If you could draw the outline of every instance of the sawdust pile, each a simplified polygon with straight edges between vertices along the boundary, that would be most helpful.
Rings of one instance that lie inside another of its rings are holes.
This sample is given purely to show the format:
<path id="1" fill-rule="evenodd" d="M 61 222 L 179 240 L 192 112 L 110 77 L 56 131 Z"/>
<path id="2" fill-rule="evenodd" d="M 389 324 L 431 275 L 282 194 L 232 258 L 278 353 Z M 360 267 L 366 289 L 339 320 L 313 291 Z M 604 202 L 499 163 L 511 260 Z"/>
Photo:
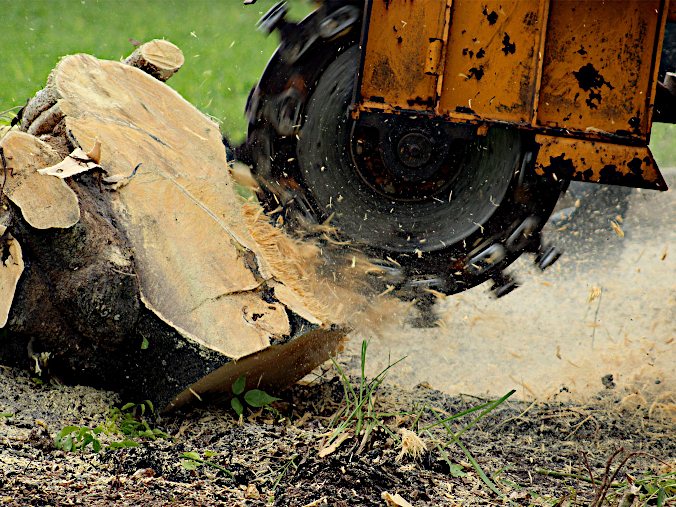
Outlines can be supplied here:
<path id="1" fill-rule="evenodd" d="M 302 300 L 306 308 L 322 321 L 332 324 L 349 326 L 353 330 L 361 334 L 383 336 L 395 326 L 401 325 L 406 308 L 404 304 L 388 293 L 383 293 L 381 280 L 382 268 L 375 265 L 356 250 L 342 244 L 320 244 L 318 240 L 310 238 L 295 238 L 273 225 L 269 218 L 258 204 L 246 201 L 240 206 L 245 223 L 251 234 L 258 244 L 276 279 L 294 291 Z"/>

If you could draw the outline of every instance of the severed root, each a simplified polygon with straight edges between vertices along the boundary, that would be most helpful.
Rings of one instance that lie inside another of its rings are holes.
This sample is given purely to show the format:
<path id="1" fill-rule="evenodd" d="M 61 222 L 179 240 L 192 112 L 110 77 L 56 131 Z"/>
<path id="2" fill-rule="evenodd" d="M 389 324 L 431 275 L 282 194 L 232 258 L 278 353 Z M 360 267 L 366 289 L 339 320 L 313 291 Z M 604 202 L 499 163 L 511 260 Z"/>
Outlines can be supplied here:
<path id="1" fill-rule="evenodd" d="M 156 39 L 142 45 L 123 61 L 123 63 L 136 67 L 151 75 L 162 82 L 166 81 L 181 68 L 185 60 L 183 53 L 177 46 L 165 40 Z"/>
<path id="2" fill-rule="evenodd" d="M 35 121 L 44 113 L 54 106 L 59 98 L 56 90 L 48 85 L 47 87 L 37 92 L 35 96 L 29 101 L 23 110 L 22 119 L 20 126 L 20 130 L 27 133 Z M 36 126 L 34 130 L 38 129 Z"/>
<path id="3" fill-rule="evenodd" d="M 63 118 L 63 114 L 58 104 L 55 104 L 41 113 L 30 125 L 27 131 L 30 135 L 38 136 L 52 132 L 56 126 Z"/>

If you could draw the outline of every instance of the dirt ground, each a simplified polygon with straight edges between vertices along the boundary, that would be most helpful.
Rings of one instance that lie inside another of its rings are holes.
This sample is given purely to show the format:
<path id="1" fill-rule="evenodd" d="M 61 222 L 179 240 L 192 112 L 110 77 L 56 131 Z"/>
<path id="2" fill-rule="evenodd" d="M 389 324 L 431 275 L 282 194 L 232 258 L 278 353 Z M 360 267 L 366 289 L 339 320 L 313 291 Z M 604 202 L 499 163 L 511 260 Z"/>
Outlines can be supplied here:
<path id="1" fill-rule="evenodd" d="M 240 424 L 230 407 L 206 407 L 147 422 L 172 438 L 135 438 L 140 446 L 105 451 L 107 443 L 120 441 L 123 436 L 99 434 L 103 451 L 66 452 L 54 449 L 54 436 L 67 425 L 92 428 L 105 423 L 110 408 L 124 403 L 117 394 L 80 386 L 37 385 L 25 371 L 0 366 L 0 505 L 170 505 L 385 506 L 384 492 L 396 498 L 391 505 L 417 505 L 617 505 L 628 490 L 627 474 L 641 485 L 639 505 L 676 505 L 676 349 L 673 342 L 676 256 L 671 251 L 676 241 L 676 201 L 673 190 L 662 194 L 614 189 L 597 194 L 593 205 L 582 204 L 570 222 L 548 225 L 549 238 L 566 247 L 566 254 L 551 271 L 539 275 L 524 261 L 517 265 L 524 286 L 506 298 L 492 301 L 481 287 L 439 302 L 432 327 L 418 328 L 412 313 L 396 331 L 373 336 L 367 355 L 366 373 L 371 379 L 394 360 L 408 356 L 388 372 L 388 380 L 377 391 L 372 413 L 383 423 L 365 440 L 350 427 L 340 447 L 321 457 L 334 417 L 345 405 L 344 387 L 331 362 L 283 394 L 272 410 L 248 415 Z M 447 418 L 500 397 L 514 388 L 516 393 L 465 431 L 459 439 L 467 451 L 451 440 L 482 412 L 476 411 L 421 432 L 424 447 L 418 458 L 401 452 L 402 429 L 420 430 L 437 422 L 436 414 Z M 355 334 L 337 360 L 355 386 L 359 384 L 361 335 Z M 676 171 L 665 171 L 669 185 L 676 189 Z M 191 451 L 208 465 L 182 456 Z M 575 203 L 576 195 L 569 195 L 560 207 Z"/>
<path id="2" fill-rule="evenodd" d="M 408 357 L 389 377 L 392 382 L 409 387 L 424 381 L 443 392 L 498 396 L 513 388 L 539 399 L 546 399 L 566 388 L 575 401 L 582 402 L 604 388 L 602 378 L 610 374 L 626 395 L 647 390 L 654 396 L 670 396 L 676 389 L 676 346 L 674 339 L 676 328 L 676 251 L 676 169 L 662 169 L 670 190 L 661 192 L 579 183 L 572 184 L 570 194 L 560 200 L 559 207 L 564 209 L 580 199 L 580 206 L 567 223 L 549 223 L 544 230 L 546 240 L 564 249 L 564 255 L 548 271 L 541 272 L 532 266 L 532 257 L 525 255 L 510 268 L 523 285 L 506 297 L 496 300 L 489 295 L 487 284 L 440 301 L 436 309 L 436 325 L 429 328 L 413 328 L 375 336 L 370 349 L 371 362 L 367 374 L 374 375 L 387 364 L 388 358 Z M 350 340 L 347 352 L 356 356 L 360 340 Z"/>
<path id="3" fill-rule="evenodd" d="M 384 506 L 383 492 L 400 496 L 414 506 L 494 504 L 542 505 L 585 504 L 593 502 L 603 482 L 620 469 L 613 483 L 621 486 L 627 472 L 637 478 L 643 474 L 676 472 L 676 441 L 668 406 L 624 406 L 622 399 L 611 389 L 580 406 L 551 399 L 546 403 L 527 403 L 514 396 L 497 407 L 462 435 L 460 440 L 503 497 L 490 490 L 459 445 L 448 445 L 444 456 L 438 449 L 453 438 L 438 426 L 423 434 L 425 449 L 417 459 L 407 454 L 399 460 L 401 449 L 385 430 L 374 431 L 363 449 L 353 433 L 332 453 L 319 457 L 332 417 L 344 404 L 344 388 L 334 369 L 329 369 L 309 385 L 297 385 L 282 394 L 282 401 L 275 404 L 278 414 L 266 410 L 239 423 L 229 408 L 196 409 L 152 422 L 152 427 L 165 431 L 172 439 L 137 439 L 141 446 L 99 452 L 68 452 L 53 449 L 53 436 L 66 425 L 94 427 L 104 423 L 109 408 L 121 402 L 115 394 L 79 386 L 37 386 L 23 370 L 0 368 L 0 463 L 0 505 L 173 505 Z M 393 434 L 401 437 L 400 428 L 422 428 L 437 421 L 432 409 L 445 418 L 484 403 L 476 396 L 448 395 L 422 384 L 409 390 L 383 384 L 376 394 L 373 414 L 393 414 L 380 419 Z M 201 458 L 230 471 L 233 477 L 213 466 L 204 464 L 191 471 L 183 463 L 183 453 L 193 451 Z M 449 422 L 449 429 L 457 434 L 478 415 L 478 411 Z M 612 487 L 606 499 L 614 506 L 626 488 Z M 101 436 L 102 443 L 121 440 L 120 436 Z M 600 482 L 595 488 L 588 482 L 590 475 Z M 543 475 L 543 469 L 562 475 Z"/>

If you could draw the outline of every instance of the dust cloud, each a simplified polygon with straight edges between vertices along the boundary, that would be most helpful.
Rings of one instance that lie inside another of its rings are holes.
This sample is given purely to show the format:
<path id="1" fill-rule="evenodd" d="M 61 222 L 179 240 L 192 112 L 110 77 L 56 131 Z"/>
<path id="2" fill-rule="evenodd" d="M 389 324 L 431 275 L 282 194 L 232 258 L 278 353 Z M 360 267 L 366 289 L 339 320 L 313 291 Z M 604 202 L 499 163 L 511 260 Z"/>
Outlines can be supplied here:
<path id="1" fill-rule="evenodd" d="M 389 372 L 388 381 L 407 388 L 423 382 L 448 393 L 499 396 L 514 388 L 526 399 L 572 399 L 582 402 L 608 389 L 621 395 L 623 404 L 649 405 L 652 411 L 668 410 L 675 417 L 676 367 L 676 198 L 676 169 L 663 171 L 671 190 L 663 193 L 577 183 L 572 185 L 568 195 L 560 201 L 563 214 L 575 210 L 568 221 L 550 222 L 545 229 L 546 239 L 564 248 L 564 256 L 544 274 L 535 269 L 526 255 L 510 269 L 521 279 L 522 287 L 498 301 L 489 296 L 487 284 L 437 302 L 438 326 L 423 329 L 404 324 L 385 338 L 374 337 L 369 348 L 367 374 L 376 376 L 390 361 L 409 356 Z M 357 357 L 361 341 L 369 332 L 353 334 L 346 352 Z"/>

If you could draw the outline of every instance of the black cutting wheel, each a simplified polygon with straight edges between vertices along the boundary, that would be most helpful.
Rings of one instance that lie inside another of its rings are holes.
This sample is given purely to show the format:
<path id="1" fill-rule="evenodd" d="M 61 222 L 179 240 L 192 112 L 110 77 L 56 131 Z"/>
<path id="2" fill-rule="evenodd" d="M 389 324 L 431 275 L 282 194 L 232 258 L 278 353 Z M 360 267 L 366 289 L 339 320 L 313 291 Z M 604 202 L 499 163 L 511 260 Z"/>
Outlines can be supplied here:
<path id="1" fill-rule="evenodd" d="M 323 219 L 334 213 L 331 223 L 350 240 L 390 253 L 409 254 L 442 251 L 470 236 L 486 224 L 504 198 L 521 156 L 522 148 L 519 133 L 513 130 L 493 129 L 485 136 L 471 140 L 451 138 L 453 132 L 443 128 L 443 122 L 432 123 L 423 118 L 404 117 L 400 124 L 396 115 L 383 116 L 387 121 L 379 121 L 378 126 L 364 125 L 351 120 L 348 109 L 352 96 L 358 48 L 352 47 L 337 58 L 323 74 L 307 106 L 305 120 L 300 131 L 297 149 L 301 175 L 315 203 L 318 216 Z M 419 157 L 405 156 L 412 151 Z M 387 128 L 396 123 L 398 128 Z"/>
<path id="2" fill-rule="evenodd" d="M 272 59 L 247 105 L 250 122 L 248 143 L 256 175 L 263 189 L 262 199 L 270 210 L 281 210 L 283 221 L 292 229 L 330 220 L 340 238 L 368 253 L 375 261 L 394 266 L 403 274 L 399 288 L 403 293 L 418 286 L 448 293 L 459 292 L 493 277 L 499 286 L 510 283 L 502 271 L 524 251 L 538 252 L 540 230 L 547 220 L 565 184 L 534 174 L 533 134 L 514 129 L 490 128 L 484 136 L 477 135 L 476 126 L 452 124 L 441 119 L 407 115 L 363 114 L 356 121 L 349 113 L 359 55 L 354 34 L 311 46 L 300 59 L 290 64 L 279 51 Z"/>

